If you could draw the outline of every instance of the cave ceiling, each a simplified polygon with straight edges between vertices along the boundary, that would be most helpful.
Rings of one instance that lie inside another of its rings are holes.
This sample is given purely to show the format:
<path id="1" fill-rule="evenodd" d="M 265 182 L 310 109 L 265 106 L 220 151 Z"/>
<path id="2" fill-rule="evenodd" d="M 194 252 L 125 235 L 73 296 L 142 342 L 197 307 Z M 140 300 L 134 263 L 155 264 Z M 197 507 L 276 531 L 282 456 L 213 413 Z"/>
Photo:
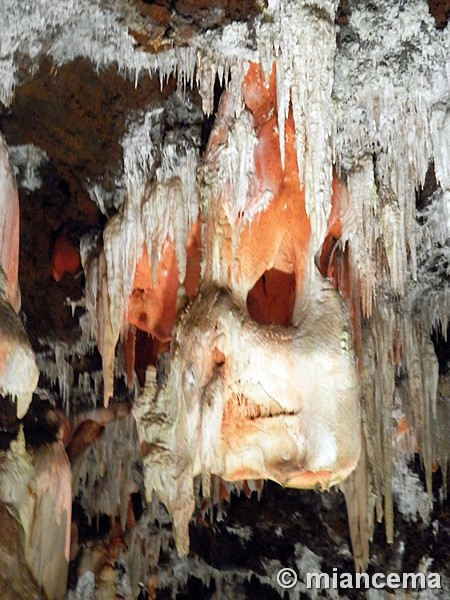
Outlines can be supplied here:
<path id="1" fill-rule="evenodd" d="M 316 597 L 304 584 L 307 571 L 438 572 L 443 586 L 431 595 L 390 590 L 388 597 L 447 598 L 450 593 L 450 510 L 448 500 L 450 441 L 450 66 L 450 1 L 283 0 L 78 0 L 3 0 L 0 9 L 0 520 L 0 588 L 8 599 L 211 598 L 285 598 L 275 578 L 280 567 L 294 567 L 301 579 L 290 597 Z M 341 589 L 322 597 L 364 598 L 362 591 Z"/>

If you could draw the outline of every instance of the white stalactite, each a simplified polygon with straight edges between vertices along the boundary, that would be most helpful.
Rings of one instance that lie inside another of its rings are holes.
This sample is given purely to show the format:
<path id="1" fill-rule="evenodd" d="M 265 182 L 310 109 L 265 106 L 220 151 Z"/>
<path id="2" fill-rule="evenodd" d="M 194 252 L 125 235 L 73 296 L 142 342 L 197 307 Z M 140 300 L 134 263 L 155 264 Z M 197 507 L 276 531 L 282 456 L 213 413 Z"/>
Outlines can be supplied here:
<path id="1" fill-rule="evenodd" d="M 32 396 L 38 382 L 39 374 L 34 353 L 31 346 L 22 323 L 16 312 L 20 310 L 20 290 L 18 282 L 19 250 L 19 200 L 16 182 L 5 142 L 0 133 L 0 366 L 0 394 L 9 395 L 17 402 L 17 417 L 21 418 L 25 415 L 31 402 Z"/>
<path id="2" fill-rule="evenodd" d="M 331 99 L 334 76 L 333 70 L 336 41 L 334 19 L 338 1 L 332 0 L 308 1 L 286 1 L 272 0 L 269 4 L 267 15 L 270 25 L 263 21 L 258 32 L 258 48 L 260 61 L 268 77 L 274 56 L 277 72 L 277 90 L 278 122 L 282 163 L 284 165 L 284 122 L 292 108 L 296 130 L 297 157 L 301 185 L 305 185 L 306 209 L 312 223 L 312 242 L 314 253 L 320 248 L 326 234 L 327 222 L 331 207 L 332 164 L 330 147 L 333 118 L 333 105 Z"/>
<path id="3" fill-rule="evenodd" d="M 10 162 L 8 150 L 0 131 L 0 265 L 6 277 L 7 287 L 7 298 L 17 313 L 20 308 L 20 291 L 18 283 L 19 253 L 19 199 L 17 186 L 12 166 Z"/>
<path id="4" fill-rule="evenodd" d="M 19 518 L 25 532 L 24 553 L 27 562 L 36 579 L 43 588 L 49 600 L 62 600 L 66 589 L 69 561 L 70 533 L 72 502 L 70 465 L 61 441 L 42 446 L 38 449 L 28 452 L 25 445 L 25 439 L 21 427 L 17 440 L 13 441 L 9 450 L 0 462 L 0 501 L 6 504 Z"/>

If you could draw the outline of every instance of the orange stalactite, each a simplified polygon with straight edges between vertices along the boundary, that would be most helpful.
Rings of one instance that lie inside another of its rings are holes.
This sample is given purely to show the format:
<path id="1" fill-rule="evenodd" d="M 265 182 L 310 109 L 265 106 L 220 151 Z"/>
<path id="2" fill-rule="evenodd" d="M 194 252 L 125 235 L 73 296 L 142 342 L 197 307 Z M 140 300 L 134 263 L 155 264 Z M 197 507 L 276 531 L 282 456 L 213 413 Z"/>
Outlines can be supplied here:
<path id="1" fill-rule="evenodd" d="M 71 463 L 73 463 L 76 458 L 80 454 L 100 437 L 104 431 L 105 426 L 92 419 L 88 419 L 81 423 L 74 433 L 66 448 L 67 454 Z"/>
<path id="2" fill-rule="evenodd" d="M 53 278 L 58 282 L 61 280 L 65 273 L 69 273 L 70 275 L 74 275 L 81 269 L 81 263 L 80 252 L 73 244 L 69 238 L 65 229 L 64 228 L 57 239 L 53 250 L 52 263 L 52 270 Z"/>
<path id="3" fill-rule="evenodd" d="M 136 350 L 140 343 L 136 335 L 136 329 L 152 337 L 151 352 L 145 352 L 149 359 L 144 368 L 154 361 L 154 355 L 167 350 L 167 345 L 171 339 L 177 313 L 177 303 L 179 287 L 179 275 L 176 252 L 172 240 L 167 238 L 158 267 L 156 285 L 153 286 L 152 269 L 146 245 L 136 268 L 132 292 L 129 299 L 127 319 L 130 329 L 124 342 L 126 361 L 128 386 L 132 385 L 136 356 Z M 201 259 L 200 218 L 194 225 L 189 236 L 186 248 L 186 275 L 183 283 L 188 298 L 194 298 L 198 292 L 200 281 Z"/>
<path id="4" fill-rule="evenodd" d="M 323 244 L 319 262 L 322 275 L 329 278 L 335 287 L 340 291 L 349 311 L 354 337 L 355 352 L 360 373 L 362 368 L 362 329 L 361 303 L 358 282 L 350 267 L 349 258 L 349 247 L 339 248 L 343 230 L 343 218 L 349 207 L 349 196 L 344 181 L 334 174 L 332 189 L 332 206 L 328 222 L 327 234 Z"/>
<path id="5" fill-rule="evenodd" d="M 104 406 L 108 407 L 109 401 L 114 392 L 114 371 L 115 351 L 117 339 L 114 335 L 111 322 L 110 304 L 107 283 L 107 270 L 106 259 L 103 251 L 99 254 L 98 269 L 98 287 L 99 291 L 97 299 L 98 329 L 98 347 L 102 360 L 102 364 L 104 387 Z"/>
<path id="6" fill-rule="evenodd" d="M 276 86 L 276 70 L 274 65 L 268 82 L 266 82 L 261 67 L 256 63 L 251 63 L 244 80 L 243 85 L 243 96 L 246 107 L 252 112 L 254 120 L 255 126 L 259 127 L 272 116 L 277 107 Z"/>
<path id="7" fill-rule="evenodd" d="M 174 245 L 167 240 L 158 268 L 157 281 L 154 288 L 152 281 L 152 270 L 146 246 L 138 264 L 137 264 L 132 293 L 129 300 L 127 322 L 161 340 L 166 341 L 170 340 L 172 330 L 176 315 L 176 301 L 178 286 L 178 270 Z"/>
<path id="8" fill-rule="evenodd" d="M 337 276 L 337 253 L 335 252 L 338 242 L 342 236 L 342 218 L 348 208 L 348 194 L 344 182 L 334 174 L 332 186 L 332 206 L 328 221 L 328 230 L 322 247 L 322 251 L 320 257 L 320 270 L 323 276 L 331 279 L 336 287 L 338 287 Z"/>
<path id="9" fill-rule="evenodd" d="M 177 311 L 177 297 L 179 285 L 179 276 L 176 253 L 173 242 L 168 239 L 164 247 L 158 267 L 156 286 L 152 282 L 152 269 L 146 245 L 136 268 L 133 290 L 129 299 L 127 321 L 142 331 L 146 332 L 162 342 L 170 342 Z M 194 226 L 188 240 L 186 251 L 187 255 L 186 277 L 184 283 L 188 297 L 194 297 L 198 290 L 200 275 L 200 262 L 201 258 L 200 245 L 200 227 L 198 221 Z"/>
<path id="10" fill-rule="evenodd" d="M 306 213 L 304 191 L 300 185 L 297 161 L 295 127 L 292 111 L 288 115 L 285 126 L 285 168 L 282 167 L 276 109 L 275 67 L 269 81 L 266 85 L 260 66 L 252 63 L 243 84 L 244 103 L 253 115 L 258 141 L 254 152 L 256 197 L 269 193 L 273 196 L 266 209 L 261 211 L 251 222 L 245 224 L 240 235 L 236 254 L 237 260 L 231 270 L 233 282 L 243 289 L 242 281 L 248 289 L 252 288 L 265 271 L 274 269 L 283 273 L 295 275 L 296 296 L 299 297 L 302 293 L 304 283 L 308 275 L 311 232 L 310 222 Z M 282 321 L 286 320 L 282 314 Z"/>

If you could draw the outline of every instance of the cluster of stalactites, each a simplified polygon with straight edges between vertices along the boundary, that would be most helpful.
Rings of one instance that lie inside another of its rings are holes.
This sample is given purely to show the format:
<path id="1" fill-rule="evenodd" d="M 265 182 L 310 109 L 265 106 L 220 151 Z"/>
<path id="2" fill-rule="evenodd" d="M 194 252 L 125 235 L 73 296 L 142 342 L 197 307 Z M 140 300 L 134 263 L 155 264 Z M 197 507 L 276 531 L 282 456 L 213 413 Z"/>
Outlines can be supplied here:
<path id="1" fill-rule="evenodd" d="M 348 172 L 349 206 L 343 216 L 343 245 L 347 244 L 348 268 L 361 304 L 362 353 L 360 357 L 363 386 L 362 404 L 365 445 L 366 452 L 356 471 L 343 487 L 346 496 L 356 567 L 361 570 L 367 569 L 369 557 L 368 545 L 373 535 L 375 520 L 384 520 L 387 541 L 394 542 L 394 498 L 392 489 L 395 466 L 399 459 L 394 442 L 397 436 L 392 415 L 397 398 L 409 430 L 415 441 L 413 452 L 406 459 L 411 459 L 415 450 L 419 452 L 425 469 L 427 493 L 432 497 L 431 480 L 433 471 L 439 464 L 446 480 L 449 450 L 445 432 L 449 410 L 444 402 L 438 403 L 438 363 L 430 337 L 433 328 L 445 333 L 450 313 L 450 291 L 437 267 L 440 263 L 445 264 L 446 245 L 450 234 L 448 218 L 448 191 L 440 189 L 434 193 L 429 206 L 422 211 L 419 222 L 416 212 L 416 186 L 423 182 L 428 166 L 427 160 L 420 161 L 420 173 L 414 179 L 410 165 L 408 184 L 399 160 L 394 174 L 385 157 L 383 165 L 367 156 Z"/>
<path id="2" fill-rule="evenodd" d="M 361 311 L 365 321 L 362 327 L 362 362 L 364 431 L 367 455 L 345 487 L 348 505 L 352 504 L 359 516 L 350 521 L 357 565 L 365 570 L 368 559 L 368 541 L 373 536 L 374 510 L 379 521 L 384 520 L 387 539 L 391 543 L 394 538 L 392 481 L 396 456 L 393 440 L 392 416 L 396 396 L 400 399 L 403 412 L 417 443 L 416 448 L 425 466 L 427 490 L 431 497 L 431 481 L 433 469 L 440 465 L 446 480 L 448 461 L 448 446 L 444 429 L 446 422 L 446 403 L 437 404 L 438 388 L 438 364 L 430 336 L 433 328 L 445 335 L 450 313 L 450 288 L 445 282 L 445 266 L 448 262 L 449 218 L 449 180 L 442 167 L 442 155 L 448 153 L 448 137 L 444 141 L 447 119 L 441 119 L 440 128 L 430 133 L 430 123 L 419 105 L 408 109 L 398 122 L 398 145 L 403 138 L 406 148 L 395 154 L 394 141 L 388 152 L 360 158 L 358 165 L 352 167 L 347 174 L 349 206 L 343 217 L 343 244 L 347 244 L 350 271 L 361 302 Z M 423 185 L 431 156 L 435 161 L 436 173 L 442 188 L 437 190 L 420 216 L 416 212 L 416 197 L 418 186 Z M 415 131 L 411 139 L 405 131 Z"/>
<path id="3" fill-rule="evenodd" d="M 419 452 L 425 469 L 427 493 L 432 497 L 432 472 L 440 465 L 445 481 L 447 476 L 449 449 L 445 429 L 448 422 L 448 402 L 438 402 L 438 363 L 430 337 L 433 328 L 445 334 L 450 313 L 450 291 L 444 276 L 449 235 L 447 190 L 438 189 L 420 215 L 416 215 L 416 192 L 414 184 L 410 182 L 406 191 L 399 182 L 385 186 L 386 179 L 374 165 L 373 157 L 367 157 L 348 173 L 349 206 L 343 217 L 343 242 L 347 244 L 348 266 L 359 297 L 363 316 L 361 370 L 363 384 L 362 409 L 366 452 L 356 471 L 343 486 L 346 495 L 356 566 L 362 570 L 367 568 L 369 556 L 368 543 L 372 538 L 375 520 L 384 520 L 387 541 L 394 542 L 394 497 L 392 487 L 399 456 L 395 443 L 398 433 L 393 415 L 396 403 L 400 404 L 408 432 L 414 443 L 406 459 L 411 460 L 415 451 Z"/>
<path id="4" fill-rule="evenodd" d="M 342 216 L 343 233 L 342 244 L 347 244 L 348 267 L 361 304 L 362 318 L 361 370 L 363 382 L 363 417 L 366 451 L 357 470 L 345 485 L 356 564 L 364 570 L 368 563 L 368 541 L 373 532 L 375 515 L 380 522 L 384 516 L 387 540 L 393 541 L 393 501 L 392 484 L 398 452 L 394 442 L 398 434 L 393 425 L 394 406 L 399 403 L 410 438 L 414 440 L 408 459 L 418 450 L 425 468 L 427 492 L 431 495 L 431 472 L 440 464 L 446 481 L 449 449 L 444 429 L 448 422 L 448 402 L 439 401 L 437 359 L 429 337 L 433 327 L 445 336 L 450 312 L 450 289 L 445 279 L 450 231 L 449 110 L 450 83 L 447 56 L 450 39 L 449 29 L 438 31 L 425 3 L 409 3 L 402 7 L 383 0 L 369 11 L 364 3 L 353 6 L 348 25 L 349 35 L 341 36 L 341 46 L 336 57 L 334 95 L 333 161 L 346 173 L 350 206 Z M 417 194 L 431 165 L 434 169 L 439 188 L 419 215 L 416 211 Z"/>
<path id="5" fill-rule="evenodd" d="M 312 241 L 314 252 L 318 251 L 325 237 L 328 217 L 331 209 L 332 160 L 330 146 L 333 121 L 333 104 L 331 99 L 334 77 L 334 59 L 336 47 L 336 32 L 334 20 L 338 3 L 334 0 L 306 1 L 298 2 L 273 0 L 269 5 L 267 13 L 270 20 L 270 27 L 263 20 L 258 30 L 257 40 L 260 63 L 268 79 L 272 69 L 273 57 L 275 57 L 277 84 L 277 110 L 281 157 L 284 165 L 285 143 L 285 122 L 291 109 L 295 124 L 298 168 L 300 181 L 305 187 L 306 210 L 312 224 Z"/>
<path id="6" fill-rule="evenodd" d="M 24 539 L 22 551 L 25 559 L 23 566 L 28 565 L 39 584 L 45 591 L 45 597 L 51 600 L 57 600 L 63 597 L 66 587 L 69 562 L 70 530 L 72 502 L 70 465 L 61 440 L 31 451 L 27 451 L 25 437 L 21 426 L 16 440 L 12 441 L 10 448 L 6 453 L 1 452 L 0 471 L 0 502 L 6 506 L 22 525 L 24 532 Z M 19 555 L 20 540 L 14 540 L 14 551 Z"/>
<path id="7" fill-rule="evenodd" d="M 129 415 L 122 418 L 117 418 L 104 426 L 102 434 L 83 452 L 73 460 L 72 470 L 73 492 L 73 497 L 78 497 L 87 517 L 90 522 L 97 522 L 102 514 L 108 515 L 112 521 L 118 517 L 123 531 L 125 531 L 128 516 L 130 495 L 138 491 L 138 478 L 135 472 L 134 467 L 140 456 L 140 450 L 133 418 Z"/>
<path id="8" fill-rule="evenodd" d="M 347 177 L 347 183 L 349 195 L 349 207 L 342 218 L 343 228 L 342 244 L 348 243 L 350 267 L 355 274 L 358 283 L 363 316 L 370 317 L 376 309 L 376 305 L 383 304 L 385 293 L 398 297 L 411 298 L 419 293 L 427 274 L 418 270 L 425 254 L 429 253 L 432 244 L 445 244 L 450 235 L 449 219 L 450 203 L 450 190 L 443 189 L 434 199 L 433 206 L 434 215 L 423 229 L 417 225 L 416 204 L 417 187 L 424 182 L 428 162 L 415 185 L 413 179 L 408 183 L 408 191 L 396 189 L 392 184 L 386 185 L 383 177 L 379 178 L 372 156 L 367 156 L 350 170 Z M 427 315 L 427 322 L 432 326 L 444 323 L 447 318 L 444 304 L 436 307 L 435 315 Z"/>
<path id="9" fill-rule="evenodd" d="M 450 75 L 446 58 L 450 41 L 449 29 L 438 31 L 425 3 L 408 3 L 404 8 L 383 0 L 370 10 L 364 5 L 352 6 L 347 35 L 342 35 L 339 51 L 336 55 L 333 97 L 335 104 L 332 140 L 334 164 L 346 173 L 351 207 L 343 220 L 343 242 L 348 241 L 351 251 L 351 267 L 357 274 L 364 316 L 370 317 L 387 292 L 399 297 L 409 296 L 416 280 L 420 287 L 423 274 L 418 271 L 423 253 L 422 234 L 417 230 L 416 209 L 416 194 L 423 185 L 431 163 L 443 193 L 433 207 L 443 218 L 433 227 L 433 236 L 442 242 L 450 236 L 449 212 L 450 208 L 450 112 L 447 105 L 450 92 Z M 432 326 L 446 318 L 442 310 L 426 321 Z M 386 30 L 389 38 L 384 40 Z"/>
<path id="10" fill-rule="evenodd" d="M 335 95 L 337 110 L 332 99 L 335 34 L 334 17 L 337 1 L 279 3 L 274 0 L 255 26 L 259 60 L 268 78 L 275 59 L 277 76 L 277 103 L 280 149 L 284 157 L 284 129 L 288 112 L 292 109 L 296 127 L 297 158 L 301 180 L 306 189 L 306 206 L 312 222 L 314 251 L 318 250 L 323 240 L 330 208 L 332 159 L 347 172 L 350 207 L 342 216 L 343 240 L 349 247 L 349 267 L 367 324 L 364 329 L 364 411 L 378 423 L 376 431 L 366 429 L 367 459 L 365 512 L 371 514 L 367 498 L 375 497 L 378 517 L 384 512 L 389 540 L 392 536 L 392 495 L 389 483 L 392 479 L 391 416 L 396 392 L 395 375 L 404 368 L 408 380 L 400 395 L 427 469 L 428 485 L 433 458 L 444 464 L 447 459 L 436 427 L 436 361 L 427 341 L 430 328 L 440 323 L 444 331 L 448 316 L 448 292 L 443 291 L 424 312 L 424 302 L 416 320 L 404 316 L 405 304 L 392 309 L 392 298 L 405 298 L 406 308 L 421 274 L 415 208 L 416 189 L 423 183 L 430 159 L 434 159 L 437 178 L 443 189 L 440 207 L 449 202 L 450 189 L 449 154 L 450 115 L 442 103 L 433 105 L 425 93 L 416 95 L 412 85 L 397 90 L 388 84 L 381 89 L 369 78 L 367 87 L 354 86 L 343 68 L 338 72 L 361 108 L 348 110 L 354 120 L 345 117 L 346 99 L 339 92 Z M 103 236 L 103 249 L 97 258 L 85 251 L 87 304 L 104 363 L 105 402 L 112 393 L 115 348 L 123 327 L 137 262 L 146 244 L 155 279 L 157 267 L 167 237 L 176 245 L 180 282 L 184 279 L 186 235 L 198 214 L 196 179 L 197 154 L 191 148 L 182 153 L 174 147 L 164 148 L 161 166 L 156 168 L 148 131 L 156 123 L 147 114 L 138 128 L 124 140 L 124 166 L 127 196 L 118 214 L 109 221 Z M 229 133 L 230 161 L 217 174 L 219 187 L 228 183 L 235 191 L 229 215 L 233 222 L 251 188 L 255 138 L 249 115 L 242 112 L 241 85 L 249 59 L 256 59 L 256 53 L 242 50 L 248 32 L 237 26 L 225 29 L 219 44 L 173 49 L 135 62 L 136 73 L 143 67 L 159 74 L 162 83 L 175 74 L 180 91 L 196 81 L 207 115 L 213 111 L 215 78 L 227 83 L 237 127 Z M 436 224 L 439 239 L 448 235 L 448 216 Z M 248 212 L 250 220 L 271 200 L 265 197 L 255 212 Z M 365 521 L 368 539 L 373 521 L 369 515 Z M 358 148 L 349 161 L 346 154 L 349 146 Z M 367 132 L 367 122 L 376 132 Z M 362 496 L 361 483 L 356 492 Z M 221 48 L 227 49 L 219 59 Z"/>
<path id="11" fill-rule="evenodd" d="M 103 232 L 102 247 L 98 253 L 86 239 L 82 249 L 82 261 L 86 276 L 86 308 L 91 317 L 92 333 L 97 339 L 99 351 L 102 357 L 104 378 L 104 402 L 106 406 L 113 393 L 115 349 L 120 337 L 126 330 L 126 318 L 129 297 L 132 291 L 136 268 L 145 248 L 147 248 L 155 288 L 158 268 L 166 243 L 172 242 L 176 252 L 179 282 L 182 286 L 186 272 L 186 249 L 189 234 L 198 218 L 199 208 L 196 181 L 196 174 L 198 163 L 198 151 L 196 145 L 167 140 L 156 152 L 151 135 L 154 127 L 159 125 L 162 112 L 157 110 L 147 114 L 136 123 L 130 123 L 128 132 L 122 143 L 124 148 L 124 185 L 126 189 L 126 197 L 118 213 L 109 220 Z M 155 158 L 160 154 L 160 164 Z"/>

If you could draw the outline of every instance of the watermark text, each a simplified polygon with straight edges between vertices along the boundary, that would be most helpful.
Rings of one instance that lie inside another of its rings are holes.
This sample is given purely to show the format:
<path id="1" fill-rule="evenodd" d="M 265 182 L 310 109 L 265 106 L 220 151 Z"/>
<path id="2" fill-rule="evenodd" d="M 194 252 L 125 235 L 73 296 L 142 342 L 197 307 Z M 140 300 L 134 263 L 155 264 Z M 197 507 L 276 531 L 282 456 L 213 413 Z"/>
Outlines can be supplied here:
<path id="1" fill-rule="evenodd" d="M 331 575 L 327 573 L 320 572 L 306 573 L 306 580 L 302 576 L 302 580 L 307 589 L 319 589 L 323 590 L 334 589 L 367 589 L 371 588 L 380 589 L 388 588 L 393 589 L 400 589 L 417 590 L 430 588 L 431 589 L 441 589 L 441 578 L 439 573 L 375 573 L 370 575 L 367 573 L 352 573 L 338 572 L 337 568 L 333 568 Z M 277 572 L 277 584 L 284 589 L 291 589 L 295 587 L 299 580 L 299 576 L 295 570 L 291 568 L 284 568 Z"/>

